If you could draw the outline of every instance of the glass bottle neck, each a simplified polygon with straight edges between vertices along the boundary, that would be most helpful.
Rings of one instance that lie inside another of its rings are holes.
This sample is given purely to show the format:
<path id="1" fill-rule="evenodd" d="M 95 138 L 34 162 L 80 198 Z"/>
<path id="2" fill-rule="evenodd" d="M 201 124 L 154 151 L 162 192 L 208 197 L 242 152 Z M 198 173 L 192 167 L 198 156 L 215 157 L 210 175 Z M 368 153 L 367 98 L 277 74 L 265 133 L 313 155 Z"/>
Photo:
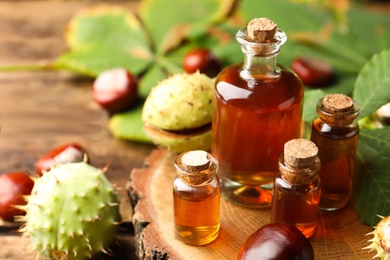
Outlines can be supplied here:
<path id="1" fill-rule="evenodd" d="M 242 68 L 240 72 L 240 76 L 244 79 L 249 80 L 253 79 L 256 80 L 274 80 L 279 78 L 281 74 L 281 70 L 277 63 L 277 53 L 266 56 L 255 55 L 251 53 L 245 53 L 243 49 L 244 55 L 244 60 Z"/>
<path id="2" fill-rule="evenodd" d="M 278 29 L 273 39 L 263 42 L 254 42 L 249 39 L 247 29 L 243 28 L 237 32 L 236 37 L 237 40 L 241 45 L 242 52 L 244 53 L 244 59 L 243 66 L 240 72 L 241 77 L 246 80 L 273 80 L 278 79 L 281 75 L 281 70 L 278 65 L 276 58 L 280 50 L 280 46 L 286 41 L 287 37 L 285 33 L 282 30 Z"/>

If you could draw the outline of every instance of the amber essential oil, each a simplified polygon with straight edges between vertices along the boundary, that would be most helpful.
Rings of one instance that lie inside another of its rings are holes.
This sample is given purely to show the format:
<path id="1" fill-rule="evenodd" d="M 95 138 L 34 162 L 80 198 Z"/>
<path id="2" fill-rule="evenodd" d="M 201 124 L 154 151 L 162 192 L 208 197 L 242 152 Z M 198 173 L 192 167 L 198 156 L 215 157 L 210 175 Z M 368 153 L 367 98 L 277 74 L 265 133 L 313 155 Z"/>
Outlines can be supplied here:
<path id="1" fill-rule="evenodd" d="M 203 245 L 208 244 L 216 239 L 219 235 L 220 223 L 220 181 L 216 174 L 218 169 L 218 163 L 211 155 L 203 151 L 191 151 L 191 152 L 180 154 L 175 163 L 176 169 L 178 174 L 173 183 L 173 196 L 174 212 L 175 234 L 176 238 L 184 243 L 191 245 Z"/>
<path id="2" fill-rule="evenodd" d="M 318 149 L 313 142 L 303 139 L 293 139 L 286 143 L 284 154 L 280 155 L 279 160 L 279 171 L 276 176 L 274 185 L 274 189 L 271 213 L 271 222 L 276 223 L 286 223 L 295 225 L 306 237 L 311 237 L 316 231 L 318 215 L 318 207 L 320 199 L 321 189 L 321 183 L 318 173 L 321 166 L 318 156 Z"/>
<path id="3" fill-rule="evenodd" d="M 220 168 L 219 175 L 222 181 L 222 194 L 224 198 L 240 206 L 257 208 L 270 206 L 272 198 L 272 183 L 278 168 L 278 156 L 282 153 L 284 143 L 292 139 L 300 137 L 301 121 L 304 89 L 302 83 L 295 73 L 276 63 L 276 57 L 282 44 L 287 40 L 284 32 L 276 28 L 276 24 L 265 18 L 260 18 L 260 25 L 251 27 L 251 21 L 248 26 L 237 33 L 236 38 L 241 43 L 245 61 L 225 68 L 216 78 L 215 89 L 214 111 L 212 125 L 212 153 L 219 162 Z M 262 39 L 251 39 L 250 34 L 257 31 L 261 34 L 269 35 Z"/>
<path id="4" fill-rule="evenodd" d="M 340 209 L 346 206 L 350 199 L 352 186 L 352 177 L 354 170 L 355 157 L 358 143 L 359 133 L 359 129 L 358 125 L 354 120 L 357 116 L 359 110 L 357 104 L 349 97 L 342 94 L 329 94 L 318 102 L 317 109 L 318 117 L 312 122 L 311 139 L 319 149 L 319 157 L 321 161 L 321 165 L 320 176 L 322 184 L 321 200 L 319 205 L 320 209 L 330 211 Z"/>

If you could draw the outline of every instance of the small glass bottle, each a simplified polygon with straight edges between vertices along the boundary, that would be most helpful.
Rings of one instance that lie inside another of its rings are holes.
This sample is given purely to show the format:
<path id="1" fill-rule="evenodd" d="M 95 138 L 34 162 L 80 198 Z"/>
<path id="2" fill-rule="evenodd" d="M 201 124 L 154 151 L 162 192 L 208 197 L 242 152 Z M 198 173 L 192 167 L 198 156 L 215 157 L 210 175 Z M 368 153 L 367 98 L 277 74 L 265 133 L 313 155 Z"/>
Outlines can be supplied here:
<path id="1" fill-rule="evenodd" d="M 305 139 L 293 139 L 286 143 L 284 149 L 284 153 L 279 156 L 279 171 L 275 177 L 273 197 L 271 211 L 271 223 L 286 223 L 295 225 L 306 237 L 311 237 L 314 233 L 317 227 L 318 211 L 318 206 L 320 198 L 321 188 L 321 182 L 318 173 L 321 166 L 320 160 L 317 155 L 319 150 L 314 143 Z"/>
<path id="2" fill-rule="evenodd" d="M 238 31 L 236 38 L 239 43 L 244 54 L 244 61 L 227 67 L 217 76 L 215 86 L 214 109 L 212 124 L 212 154 L 219 162 L 220 170 L 219 175 L 222 181 L 222 196 L 226 199 L 241 206 L 257 208 L 269 206 L 272 199 L 272 183 L 277 171 L 278 156 L 282 153 L 284 142 L 301 136 L 300 135 L 304 88 L 301 81 L 294 72 L 278 64 L 276 60 L 281 45 L 286 41 L 287 37 L 285 33 L 277 27 L 275 23 L 265 18 L 256 18 L 249 22 L 248 27 Z"/>
<path id="3" fill-rule="evenodd" d="M 175 234 L 177 239 L 187 244 L 194 245 L 204 245 L 213 241 L 218 237 L 220 226 L 220 181 L 217 175 L 218 167 L 218 161 L 210 154 L 204 151 L 198 150 L 186 152 L 179 155 L 176 160 L 175 164 L 177 175 L 173 182 L 173 195 Z"/>
<path id="4" fill-rule="evenodd" d="M 327 94 L 324 98 L 319 100 L 317 106 L 318 117 L 312 122 L 311 139 L 319 149 L 319 157 L 322 163 L 320 174 L 322 186 L 321 198 L 319 208 L 328 211 L 340 209 L 347 205 L 350 198 L 352 182 L 352 176 L 354 169 L 355 156 L 357 148 L 359 133 L 359 125 L 353 121 L 357 118 L 359 111 L 359 107 L 353 99 L 343 94 Z"/>

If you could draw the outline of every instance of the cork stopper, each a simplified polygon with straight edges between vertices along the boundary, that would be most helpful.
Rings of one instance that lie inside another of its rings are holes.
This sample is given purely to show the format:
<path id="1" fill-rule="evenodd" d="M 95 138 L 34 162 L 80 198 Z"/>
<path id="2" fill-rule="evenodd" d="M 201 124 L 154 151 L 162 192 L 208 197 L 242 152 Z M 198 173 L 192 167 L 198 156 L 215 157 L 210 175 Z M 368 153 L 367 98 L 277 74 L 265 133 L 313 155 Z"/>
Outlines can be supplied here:
<path id="1" fill-rule="evenodd" d="M 191 185 L 198 185 L 202 184 L 206 182 L 216 173 L 217 168 L 217 163 L 215 158 L 210 154 L 204 151 L 200 150 L 194 150 L 196 151 L 191 151 L 181 154 L 176 160 L 175 165 L 179 173 L 181 178 L 187 183 Z"/>
<path id="2" fill-rule="evenodd" d="M 276 32 L 277 28 L 277 24 L 267 18 L 253 18 L 248 24 L 247 29 L 249 38 L 253 41 L 259 43 L 268 42 L 272 41 Z"/>
<path id="3" fill-rule="evenodd" d="M 319 115 L 323 121 L 331 125 L 339 126 L 351 124 L 356 118 L 358 115 L 358 108 L 356 104 L 353 99 L 346 95 L 342 94 L 328 94 L 320 101 L 317 108 Z"/>
<path id="4" fill-rule="evenodd" d="M 241 44 L 241 48 L 244 54 L 254 56 L 272 56 L 277 54 L 280 50 L 280 46 L 284 44 L 287 40 L 287 36 L 284 31 L 278 28 L 276 23 L 271 20 L 267 18 L 255 18 L 248 22 L 246 27 L 239 30 L 236 35 L 236 40 Z"/>
<path id="5" fill-rule="evenodd" d="M 304 139 L 293 139 L 284 144 L 284 159 L 287 164 L 293 167 L 300 168 L 306 168 L 313 164 L 317 158 L 318 150 L 317 146 L 311 141 Z"/>
<path id="6" fill-rule="evenodd" d="M 285 180 L 292 184 L 297 184 L 301 185 L 310 183 L 316 175 L 318 173 L 320 165 L 318 157 L 318 149 L 316 145 L 311 141 L 304 139 L 294 139 L 285 143 L 283 161 L 279 163 L 280 167 L 279 168 Z"/>
<path id="7" fill-rule="evenodd" d="M 329 94 L 324 97 L 322 104 L 325 110 L 329 112 L 344 112 L 349 111 L 353 109 L 354 103 L 353 99 L 343 94 Z"/>
<path id="8" fill-rule="evenodd" d="M 189 172 L 195 172 L 205 170 L 208 168 L 211 162 L 207 152 L 200 150 L 195 150 L 197 151 L 192 151 L 184 154 L 181 159 L 182 159 L 182 164 L 185 169 Z"/>

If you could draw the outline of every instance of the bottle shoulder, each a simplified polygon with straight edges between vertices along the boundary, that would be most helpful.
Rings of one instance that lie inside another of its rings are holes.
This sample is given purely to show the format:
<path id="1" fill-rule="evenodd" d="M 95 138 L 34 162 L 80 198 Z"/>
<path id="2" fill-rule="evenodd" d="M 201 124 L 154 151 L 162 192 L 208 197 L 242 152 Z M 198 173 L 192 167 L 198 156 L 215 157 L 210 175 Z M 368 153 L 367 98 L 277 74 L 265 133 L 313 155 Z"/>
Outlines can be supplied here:
<path id="1" fill-rule="evenodd" d="M 174 180 L 173 183 L 173 189 L 174 193 L 178 194 L 181 196 L 194 198 L 198 196 L 200 197 L 207 196 L 213 196 L 218 193 L 219 193 L 220 187 L 220 181 L 218 177 L 214 176 L 210 181 L 200 185 L 191 185 L 182 180 L 178 175 Z"/>
<path id="2" fill-rule="evenodd" d="M 267 74 L 261 75 L 263 74 L 252 74 L 249 78 L 245 78 L 241 77 L 243 71 L 245 71 L 244 64 L 243 62 L 239 62 L 226 67 L 220 72 L 216 79 L 216 82 L 223 81 L 230 82 L 235 80 L 245 82 L 251 81 L 252 80 L 262 82 L 260 81 L 267 82 L 272 82 L 272 79 L 275 79 L 274 75 L 267 79 Z M 280 77 L 286 77 L 295 82 L 299 85 L 303 87 L 303 84 L 299 77 L 296 74 L 296 73 L 289 68 L 281 64 L 277 63 L 276 67 L 280 72 Z M 278 81 L 277 79 L 273 81 Z"/>
<path id="3" fill-rule="evenodd" d="M 307 193 L 314 192 L 320 190 L 321 186 L 321 182 L 320 177 L 318 174 L 315 176 L 311 182 L 305 185 L 296 185 L 292 184 L 285 179 L 283 178 L 282 173 L 278 172 L 275 178 L 275 188 L 277 189 L 281 189 L 286 191 L 290 190 L 296 192 Z"/>
<path id="4" fill-rule="evenodd" d="M 266 80 L 259 78 L 255 78 L 250 80 L 244 79 L 240 76 L 241 64 L 243 63 L 239 63 L 228 67 L 223 70 L 216 79 L 215 86 L 215 95 L 218 101 L 240 106 L 244 102 L 242 106 L 262 108 L 276 107 L 286 109 L 289 107 L 300 105 L 303 101 L 304 87 L 301 81 L 294 73 L 289 70 L 282 70 L 280 78 L 276 80 Z"/>
<path id="5" fill-rule="evenodd" d="M 340 126 L 335 126 L 327 123 L 323 121 L 318 117 L 313 120 L 312 125 L 312 130 L 313 134 L 317 133 L 318 134 L 329 137 L 337 138 L 350 138 L 354 136 L 359 134 L 360 128 L 359 130 L 359 125 L 355 122 L 351 124 Z"/>

